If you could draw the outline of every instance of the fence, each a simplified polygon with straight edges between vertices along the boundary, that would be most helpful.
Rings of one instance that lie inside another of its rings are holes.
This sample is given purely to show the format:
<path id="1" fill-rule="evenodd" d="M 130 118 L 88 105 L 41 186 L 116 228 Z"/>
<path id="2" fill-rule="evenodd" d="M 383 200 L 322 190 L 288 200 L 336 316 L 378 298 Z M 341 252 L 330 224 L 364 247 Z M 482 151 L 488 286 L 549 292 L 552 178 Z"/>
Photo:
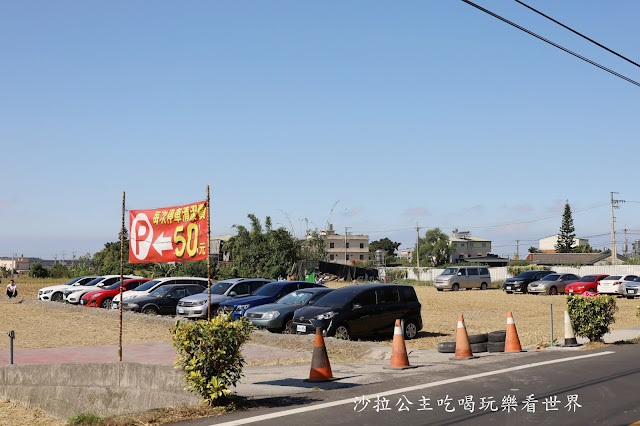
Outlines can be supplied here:
<path id="1" fill-rule="evenodd" d="M 603 265 L 601 266 L 565 266 L 551 267 L 551 270 L 560 273 L 572 273 L 581 276 L 597 274 L 618 275 L 627 275 L 631 274 L 640 276 L 640 265 Z M 405 267 L 391 267 L 393 268 L 380 269 L 378 274 L 382 277 L 392 271 L 404 271 L 404 278 L 422 281 L 432 281 L 445 270 L 442 268 L 427 268 Z M 496 267 L 489 268 L 492 282 L 496 282 L 503 281 L 512 276 L 507 272 L 507 267 Z"/>

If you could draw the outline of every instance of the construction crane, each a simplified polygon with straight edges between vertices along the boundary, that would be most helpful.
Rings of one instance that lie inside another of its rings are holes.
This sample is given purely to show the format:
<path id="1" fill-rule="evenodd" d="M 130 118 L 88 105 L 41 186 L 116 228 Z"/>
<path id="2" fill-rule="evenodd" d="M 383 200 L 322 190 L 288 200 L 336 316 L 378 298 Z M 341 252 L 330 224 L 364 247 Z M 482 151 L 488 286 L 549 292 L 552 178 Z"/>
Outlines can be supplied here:
<path id="1" fill-rule="evenodd" d="M 330 211 L 330 213 L 327 220 L 327 225 L 326 229 L 328 230 L 330 228 L 331 222 L 331 218 L 334 210 L 336 206 L 339 202 L 341 200 L 337 200 L 332 207 Z"/>

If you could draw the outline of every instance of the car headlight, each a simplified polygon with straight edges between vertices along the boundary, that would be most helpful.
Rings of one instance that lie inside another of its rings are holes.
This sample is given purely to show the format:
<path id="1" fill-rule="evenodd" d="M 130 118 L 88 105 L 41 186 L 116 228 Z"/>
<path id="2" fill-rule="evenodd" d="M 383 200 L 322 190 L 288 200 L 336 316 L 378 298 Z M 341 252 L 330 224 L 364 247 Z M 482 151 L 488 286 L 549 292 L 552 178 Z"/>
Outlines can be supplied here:
<path id="1" fill-rule="evenodd" d="M 96 298 L 102 295 L 102 293 L 96 293 L 98 294 L 94 294 L 89 297 L 91 298 Z"/>
<path id="2" fill-rule="evenodd" d="M 207 302 L 207 300 L 201 300 L 203 301 L 198 301 L 194 303 L 193 302 L 193 306 L 201 306 L 206 304 Z"/>
<path id="3" fill-rule="evenodd" d="M 125 305 L 130 308 L 138 308 L 139 306 L 138 304 L 132 303 L 126 303 Z"/>
<path id="4" fill-rule="evenodd" d="M 249 304 L 245 304 L 243 305 L 237 305 L 234 311 L 242 311 L 247 309 L 251 306 Z"/>
<path id="5" fill-rule="evenodd" d="M 331 311 L 324 313 L 316 316 L 315 319 L 320 320 L 325 320 L 330 319 L 337 315 L 338 313 L 334 311 Z"/>
<path id="6" fill-rule="evenodd" d="M 51 290 L 46 290 L 41 294 L 47 294 L 52 292 L 54 290 L 49 289 Z"/>
<path id="7" fill-rule="evenodd" d="M 583 289 L 586 288 L 586 285 L 584 285 L 576 287 L 579 289 Z"/>
<path id="8" fill-rule="evenodd" d="M 523 280 L 517 280 L 512 282 L 514 284 L 522 284 L 523 282 Z"/>
<path id="9" fill-rule="evenodd" d="M 127 296 L 126 299 L 133 299 L 137 297 L 137 295 L 129 295 L 131 296 Z M 125 299 L 124 297 L 123 299 Z"/>
<path id="10" fill-rule="evenodd" d="M 270 320 L 270 319 L 274 319 L 280 316 L 280 312 L 276 311 L 270 311 L 263 315 L 264 320 L 265 319 Z"/>

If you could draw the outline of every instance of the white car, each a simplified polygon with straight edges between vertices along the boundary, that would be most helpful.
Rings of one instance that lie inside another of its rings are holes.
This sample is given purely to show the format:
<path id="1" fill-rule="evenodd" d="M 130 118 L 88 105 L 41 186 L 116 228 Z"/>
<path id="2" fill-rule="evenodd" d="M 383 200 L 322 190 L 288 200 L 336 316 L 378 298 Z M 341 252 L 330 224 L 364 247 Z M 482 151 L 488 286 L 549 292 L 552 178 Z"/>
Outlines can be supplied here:
<path id="1" fill-rule="evenodd" d="M 64 291 L 64 300 L 71 304 L 79 304 L 83 295 L 91 291 L 99 290 L 104 287 L 107 287 L 120 281 L 120 275 L 107 275 L 95 278 L 94 280 L 79 286 L 75 286 Z M 125 275 L 124 280 L 135 278 L 143 278 L 141 277 Z"/>
<path id="2" fill-rule="evenodd" d="M 76 278 L 70 281 L 65 284 L 50 286 L 42 288 L 38 291 L 38 300 L 45 301 L 62 301 L 64 297 L 64 291 L 69 289 L 70 287 L 74 287 L 83 285 L 99 277 L 96 275 L 92 275 L 90 276 L 84 276 Z"/>
<path id="3" fill-rule="evenodd" d="M 634 275 L 628 275 L 620 276 L 616 275 L 614 276 L 609 276 L 600 280 L 597 287 L 597 291 L 599 294 L 624 295 L 625 284 L 632 282 L 638 276 Z"/>
<path id="4" fill-rule="evenodd" d="M 152 291 L 161 286 L 172 284 L 199 284 L 207 288 L 207 278 L 193 277 L 164 277 L 145 282 L 134 290 L 129 291 L 123 294 L 124 301 L 147 295 Z M 120 309 L 120 295 L 115 295 L 112 301 L 112 309 Z"/>

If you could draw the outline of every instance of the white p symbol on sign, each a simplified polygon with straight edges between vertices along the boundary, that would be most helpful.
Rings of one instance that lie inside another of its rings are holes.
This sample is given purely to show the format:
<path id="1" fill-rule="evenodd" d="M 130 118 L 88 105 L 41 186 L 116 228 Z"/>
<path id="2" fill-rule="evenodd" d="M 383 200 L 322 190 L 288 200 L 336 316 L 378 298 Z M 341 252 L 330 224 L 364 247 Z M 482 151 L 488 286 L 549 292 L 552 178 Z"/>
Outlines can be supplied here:
<path id="1" fill-rule="evenodd" d="M 138 213 L 131 223 L 131 231 L 132 237 L 131 246 L 134 256 L 139 260 L 144 260 L 147 256 L 151 246 L 153 238 L 153 230 L 150 222 L 146 214 L 142 213 Z"/>

